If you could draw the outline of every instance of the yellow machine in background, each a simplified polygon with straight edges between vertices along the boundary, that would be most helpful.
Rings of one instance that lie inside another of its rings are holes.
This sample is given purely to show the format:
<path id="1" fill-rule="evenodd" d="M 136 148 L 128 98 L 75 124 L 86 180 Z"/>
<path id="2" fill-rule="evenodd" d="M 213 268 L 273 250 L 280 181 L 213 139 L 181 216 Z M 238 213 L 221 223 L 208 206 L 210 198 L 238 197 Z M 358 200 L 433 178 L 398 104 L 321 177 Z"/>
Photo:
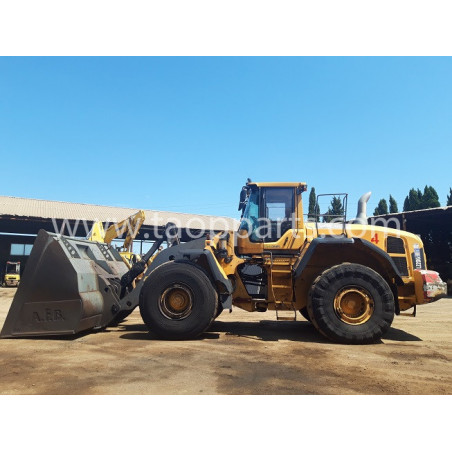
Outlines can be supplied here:
<path id="1" fill-rule="evenodd" d="M 145 220 L 145 214 L 143 210 L 139 210 L 137 213 L 117 223 L 111 224 L 105 232 L 102 221 L 94 223 L 91 233 L 87 240 L 110 244 L 115 239 L 122 236 L 127 232 L 123 245 L 118 250 L 124 261 L 129 267 L 141 257 L 132 252 L 133 242 Z"/>
<path id="2" fill-rule="evenodd" d="M 20 282 L 20 262 L 15 262 L 7 261 L 6 265 L 4 277 L 2 282 L 2 286 L 15 287 L 19 286 Z"/>

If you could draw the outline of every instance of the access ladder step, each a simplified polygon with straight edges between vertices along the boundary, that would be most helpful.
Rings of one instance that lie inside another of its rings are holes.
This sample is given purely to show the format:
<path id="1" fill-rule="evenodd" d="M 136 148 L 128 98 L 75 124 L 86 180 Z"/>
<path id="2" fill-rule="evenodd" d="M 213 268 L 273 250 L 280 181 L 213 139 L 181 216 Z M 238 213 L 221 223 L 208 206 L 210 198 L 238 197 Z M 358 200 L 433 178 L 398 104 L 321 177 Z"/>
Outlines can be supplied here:
<path id="1" fill-rule="evenodd" d="M 296 321 L 296 316 L 288 317 L 277 316 L 277 320 L 280 321 Z"/>
<path id="2" fill-rule="evenodd" d="M 297 313 L 295 309 L 291 306 L 290 310 L 282 310 L 278 311 L 278 304 L 280 308 L 284 305 L 281 303 L 277 303 L 276 302 L 275 307 L 276 317 L 279 322 L 279 320 L 288 321 L 296 321 L 297 319 Z M 282 315 L 279 314 L 281 313 Z"/>

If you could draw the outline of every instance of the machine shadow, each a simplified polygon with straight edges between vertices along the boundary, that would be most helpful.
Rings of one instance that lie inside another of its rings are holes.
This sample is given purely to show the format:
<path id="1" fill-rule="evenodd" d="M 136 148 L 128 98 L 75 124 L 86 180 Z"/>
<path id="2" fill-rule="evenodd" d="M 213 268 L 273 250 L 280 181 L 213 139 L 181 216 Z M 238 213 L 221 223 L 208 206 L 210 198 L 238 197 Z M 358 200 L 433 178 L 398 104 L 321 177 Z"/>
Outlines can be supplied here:
<path id="1" fill-rule="evenodd" d="M 396 341 L 405 342 L 418 341 L 422 341 L 422 339 L 416 336 L 399 329 L 391 327 L 388 331 L 383 337 L 383 339 L 386 339 Z"/>
<path id="2" fill-rule="evenodd" d="M 209 340 L 218 340 L 221 333 L 231 336 L 239 337 L 259 341 L 267 341 L 276 342 L 280 340 L 286 340 L 299 342 L 335 344 L 322 336 L 308 321 L 300 321 L 292 322 L 288 321 L 264 320 L 257 322 L 235 321 L 231 322 L 217 321 L 213 322 L 209 330 L 198 337 L 192 340 L 196 341 Z M 133 340 L 156 340 L 155 336 L 150 332 L 145 324 L 139 324 L 122 322 L 115 326 L 122 333 L 119 337 L 122 339 Z M 81 332 L 75 335 L 63 336 L 35 336 L 27 337 L 28 340 L 33 340 L 74 341 L 91 334 L 103 334 L 113 332 L 108 328 L 97 331 L 89 331 Z M 405 331 L 391 327 L 387 333 L 383 336 L 383 339 L 402 342 L 422 341 L 422 339 Z M 19 340 L 24 338 L 15 337 L 10 339 L 15 340 Z M 378 341 L 377 344 L 382 344 L 382 341 Z"/>
<path id="3" fill-rule="evenodd" d="M 282 321 L 262 320 L 258 322 L 235 321 L 231 322 L 226 322 L 217 320 L 213 322 L 208 331 L 193 340 L 197 341 L 208 340 L 218 340 L 221 333 L 231 336 L 239 337 L 259 341 L 265 341 L 276 342 L 280 340 L 286 340 L 298 342 L 331 344 L 336 345 L 324 337 L 307 321 L 286 322 Z M 155 338 L 144 324 L 126 324 L 128 323 L 117 326 L 125 333 L 119 336 L 121 339 L 134 340 L 155 340 Z M 422 339 L 404 331 L 396 328 L 392 328 L 382 337 L 384 339 L 403 342 L 418 341 L 422 341 Z M 376 344 L 384 344 L 381 340 Z"/>
<path id="4" fill-rule="evenodd" d="M 147 326 L 143 324 L 123 324 L 118 326 L 120 331 L 125 333 L 119 336 L 120 339 L 135 340 L 143 340 L 147 341 L 154 340 L 162 340 L 157 338 L 149 331 Z M 212 333 L 208 331 L 196 338 L 190 340 L 198 341 L 206 339 L 219 339 L 220 335 L 217 333 Z"/>
<path id="5" fill-rule="evenodd" d="M 212 325 L 209 330 L 214 332 L 223 333 L 230 336 L 243 337 L 260 341 L 273 341 L 286 340 L 300 342 L 311 342 L 326 343 L 329 341 L 321 335 L 308 321 L 295 321 L 262 320 L 258 322 L 229 322 L 215 321 Z"/>
<path id="6" fill-rule="evenodd" d="M 315 329 L 309 322 L 305 321 L 288 322 L 263 320 L 259 322 L 225 322 L 216 320 L 207 331 L 194 340 L 199 340 L 220 339 L 220 332 L 230 336 L 240 337 L 260 341 L 272 341 L 287 340 L 299 342 L 311 342 L 326 343 L 330 342 L 320 334 Z M 141 324 L 125 324 L 120 326 L 121 330 L 125 332 L 120 337 L 121 339 L 142 340 L 150 340 L 154 339 L 152 333 L 148 332 L 147 327 Z"/>

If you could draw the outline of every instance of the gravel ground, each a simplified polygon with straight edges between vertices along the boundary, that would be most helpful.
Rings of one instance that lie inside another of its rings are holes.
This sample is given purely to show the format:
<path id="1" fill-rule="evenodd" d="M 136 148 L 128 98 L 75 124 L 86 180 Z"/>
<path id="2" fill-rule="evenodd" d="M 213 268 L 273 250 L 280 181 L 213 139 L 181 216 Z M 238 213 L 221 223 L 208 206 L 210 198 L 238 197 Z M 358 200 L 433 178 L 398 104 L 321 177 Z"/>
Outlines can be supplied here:
<path id="1" fill-rule="evenodd" d="M 418 317 L 396 316 L 392 327 L 380 343 L 360 346 L 339 345 L 328 342 L 302 317 L 295 322 L 276 321 L 274 313 L 247 313 L 236 308 L 232 313 L 223 313 L 206 333 L 197 340 L 178 342 L 151 340 L 137 310 L 119 326 L 100 332 L 63 339 L 0 339 L 0 394 L 452 394 L 452 298 L 447 298 L 432 304 L 418 307 Z M 2 325 L 15 292 L 13 288 L 0 288 L 0 325 Z"/>

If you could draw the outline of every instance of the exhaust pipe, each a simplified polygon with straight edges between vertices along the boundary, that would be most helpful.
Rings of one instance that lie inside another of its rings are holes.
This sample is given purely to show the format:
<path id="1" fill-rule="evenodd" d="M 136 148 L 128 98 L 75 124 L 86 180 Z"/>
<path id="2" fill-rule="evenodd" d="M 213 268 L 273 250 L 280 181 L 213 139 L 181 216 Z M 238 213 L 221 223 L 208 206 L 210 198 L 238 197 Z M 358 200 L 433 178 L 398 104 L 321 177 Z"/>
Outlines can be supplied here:
<path id="1" fill-rule="evenodd" d="M 356 219 L 352 220 L 352 224 L 361 224 L 366 225 L 368 224 L 367 217 L 367 203 L 370 197 L 372 192 L 368 192 L 363 195 L 360 198 L 358 202 L 358 207 Z"/>

